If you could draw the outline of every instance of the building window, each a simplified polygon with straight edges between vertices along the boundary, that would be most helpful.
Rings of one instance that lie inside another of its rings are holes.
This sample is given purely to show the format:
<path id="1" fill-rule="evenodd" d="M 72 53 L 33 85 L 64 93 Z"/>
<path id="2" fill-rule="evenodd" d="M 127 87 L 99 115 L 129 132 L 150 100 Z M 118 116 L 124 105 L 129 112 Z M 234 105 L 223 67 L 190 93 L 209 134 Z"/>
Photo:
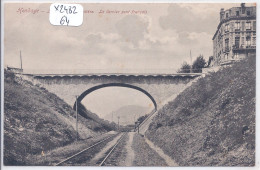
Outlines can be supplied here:
<path id="1" fill-rule="evenodd" d="M 253 37 L 252 41 L 252 45 L 256 45 L 256 37 Z"/>
<path id="2" fill-rule="evenodd" d="M 246 22 L 242 21 L 242 31 L 244 31 L 245 27 L 245 23 Z"/>
<path id="3" fill-rule="evenodd" d="M 238 59 L 239 57 L 238 53 L 235 53 L 234 56 L 235 59 Z"/>
<path id="4" fill-rule="evenodd" d="M 227 14 L 229 13 L 226 13 L 226 17 L 227 19 L 229 15 Z"/>
<path id="5" fill-rule="evenodd" d="M 244 37 L 242 37 L 241 41 L 241 45 L 244 45 Z"/>
<path id="6" fill-rule="evenodd" d="M 225 31 L 228 32 L 229 30 L 229 24 L 226 24 L 225 27 Z"/>
<path id="7" fill-rule="evenodd" d="M 253 21 L 253 30 L 256 30 L 256 21 Z"/>
<path id="8" fill-rule="evenodd" d="M 245 14 L 245 8 L 242 8 L 242 14 Z"/>
<path id="9" fill-rule="evenodd" d="M 239 16 L 239 11 L 236 11 L 236 16 Z"/>
<path id="10" fill-rule="evenodd" d="M 251 22 L 246 22 L 246 28 L 247 30 L 251 29 Z"/>
<path id="11" fill-rule="evenodd" d="M 219 32 L 218 36 L 217 40 L 218 40 L 219 43 L 221 39 L 221 34 Z"/>
<path id="12" fill-rule="evenodd" d="M 228 60 L 228 54 L 225 54 L 224 59 L 224 60 Z"/>
<path id="13" fill-rule="evenodd" d="M 250 15 L 250 11 L 247 11 L 247 15 L 249 16 Z"/>
<path id="14" fill-rule="evenodd" d="M 235 29 L 238 30 L 240 29 L 240 22 L 235 22 Z"/>
<path id="15" fill-rule="evenodd" d="M 246 46 L 250 46 L 251 44 L 251 37 L 247 36 L 249 37 L 246 37 Z"/>
<path id="16" fill-rule="evenodd" d="M 227 39 L 229 38 L 225 39 L 225 51 L 229 51 L 229 39 Z"/>
<path id="17" fill-rule="evenodd" d="M 240 42 L 240 37 L 235 37 L 235 48 L 239 48 Z"/>

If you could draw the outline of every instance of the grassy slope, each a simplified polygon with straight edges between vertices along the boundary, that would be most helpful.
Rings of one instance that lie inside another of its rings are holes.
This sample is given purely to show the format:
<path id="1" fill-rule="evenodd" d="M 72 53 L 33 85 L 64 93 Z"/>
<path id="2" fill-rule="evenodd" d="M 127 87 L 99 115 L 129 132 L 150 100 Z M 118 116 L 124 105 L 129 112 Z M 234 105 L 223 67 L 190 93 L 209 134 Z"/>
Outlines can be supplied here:
<path id="1" fill-rule="evenodd" d="M 4 165 L 22 165 L 26 164 L 28 155 L 35 154 L 39 154 L 43 151 L 45 152 L 52 149 L 72 143 L 75 139 L 76 132 L 75 131 L 75 111 L 66 103 L 55 95 L 42 88 L 33 85 L 29 82 L 22 80 L 19 78 L 15 77 L 13 73 L 5 71 L 4 90 L 5 94 L 4 101 L 4 107 L 5 111 L 4 116 Z M 90 130 L 100 126 L 100 124 L 92 120 L 89 120 L 79 116 L 79 135 L 81 139 L 96 135 L 94 131 Z"/>
<path id="2" fill-rule="evenodd" d="M 132 147 L 135 153 L 135 157 L 134 162 L 133 161 L 134 166 L 167 166 L 166 162 L 159 156 L 157 152 L 150 148 L 150 146 L 146 143 L 145 139 L 136 133 L 134 136 Z"/>
<path id="3" fill-rule="evenodd" d="M 231 67 L 225 68 L 215 73 L 210 74 L 200 79 L 182 93 L 173 101 L 166 105 L 160 110 L 158 115 L 150 126 L 148 132 L 146 133 L 147 137 L 160 147 L 180 165 L 185 166 L 193 165 L 194 166 L 214 165 L 237 166 L 253 166 L 255 162 L 255 84 L 256 73 L 255 71 L 255 57 L 252 56 L 247 59 L 236 64 Z"/>

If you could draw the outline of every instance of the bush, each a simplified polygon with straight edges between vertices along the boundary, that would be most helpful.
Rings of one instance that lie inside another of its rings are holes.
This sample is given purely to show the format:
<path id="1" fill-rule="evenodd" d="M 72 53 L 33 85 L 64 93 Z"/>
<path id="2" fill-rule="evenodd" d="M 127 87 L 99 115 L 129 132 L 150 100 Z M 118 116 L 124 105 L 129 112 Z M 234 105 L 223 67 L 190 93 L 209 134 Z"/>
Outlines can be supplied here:
<path id="1" fill-rule="evenodd" d="M 178 71 L 178 73 L 190 73 L 191 67 L 188 63 L 187 65 L 187 62 L 184 62 L 181 67 Z"/>
<path id="2" fill-rule="evenodd" d="M 198 58 L 193 62 L 192 69 L 194 73 L 201 73 L 202 72 L 202 68 L 204 68 L 206 64 L 206 62 L 202 55 L 198 56 L 200 57 L 196 57 Z"/>

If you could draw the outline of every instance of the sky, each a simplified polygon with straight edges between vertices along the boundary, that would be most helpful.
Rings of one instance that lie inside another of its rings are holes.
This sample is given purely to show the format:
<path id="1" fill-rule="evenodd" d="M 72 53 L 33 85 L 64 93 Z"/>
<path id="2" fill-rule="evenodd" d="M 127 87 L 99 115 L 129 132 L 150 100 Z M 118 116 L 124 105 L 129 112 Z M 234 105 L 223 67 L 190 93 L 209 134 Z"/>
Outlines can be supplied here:
<path id="1" fill-rule="evenodd" d="M 84 13 L 83 25 L 77 27 L 59 26 L 54 26 L 50 24 L 48 11 L 50 6 L 48 3 L 6 3 L 4 9 L 4 57 L 5 65 L 16 67 L 20 67 L 19 55 L 19 51 L 22 50 L 23 68 L 29 70 L 47 71 L 58 72 L 64 70 L 82 70 L 88 72 L 94 72 L 100 70 L 103 72 L 132 72 L 142 70 L 157 72 L 162 70 L 175 72 L 181 65 L 184 61 L 191 62 L 190 57 L 190 49 L 193 60 L 201 54 L 207 59 L 212 55 L 212 39 L 219 21 L 219 12 L 221 7 L 227 9 L 234 6 L 238 6 L 241 4 L 207 3 L 197 3 L 191 4 L 187 3 L 139 4 L 102 4 L 98 3 L 86 4 L 82 3 L 83 9 L 95 11 L 93 13 Z M 99 10 L 121 10 L 147 11 L 145 14 L 99 14 Z M 33 13 L 21 13 L 17 12 L 19 8 L 29 9 L 38 9 L 46 12 Z"/>
<path id="2" fill-rule="evenodd" d="M 191 4 L 187 3 L 141 4 L 81 4 L 85 10 L 91 10 L 95 13 L 84 13 L 83 25 L 77 27 L 57 26 L 50 25 L 48 11 L 50 4 L 9 3 L 4 6 L 4 57 L 5 65 L 16 67 L 20 67 L 19 55 L 19 51 L 22 50 L 23 66 L 24 70 L 35 70 L 42 72 L 63 73 L 64 71 L 79 70 L 79 72 L 132 72 L 175 72 L 185 60 L 190 64 L 190 49 L 193 60 L 201 54 L 207 59 L 212 55 L 212 38 L 219 22 L 219 12 L 221 8 L 227 9 L 234 6 L 238 6 L 241 4 L 233 4 L 215 3 Z M 147 107 L 151 102 L 145 95 L 135 90 L 115 87 L 99 89 L 87 96 L 82 102 L 90 111 L 97 113 L 101 117 L 126 105 L 137 105 Z M 99 14 L 99 10 L 118 10 L 120 11 L 125 10 L 146 11 L 145 14 Z M 20 13 L 16 11 L 20 8 L 29 9 L 38 9 L 46 12 L 33 13 Z"/>
<path id="3" fill-rule="evenodd" d="M 107 115 L 108 115 L 124 106 L 134 105 L 139 106 L 141 106 L 147 108 L 151 108 L 150 110 L 155 109 L 150 107 L 154 105 L 153 104 L 152 101 L 144 94 L 137 90 L 128 88 L 120 87 L 107 87 L 95 91 L 86 96 L 81 102 L 87 109 L 97 114 L 102 118 L 103 118 Z M 147 114 L 148 113 L 143 113 L 143 115 Z"/>

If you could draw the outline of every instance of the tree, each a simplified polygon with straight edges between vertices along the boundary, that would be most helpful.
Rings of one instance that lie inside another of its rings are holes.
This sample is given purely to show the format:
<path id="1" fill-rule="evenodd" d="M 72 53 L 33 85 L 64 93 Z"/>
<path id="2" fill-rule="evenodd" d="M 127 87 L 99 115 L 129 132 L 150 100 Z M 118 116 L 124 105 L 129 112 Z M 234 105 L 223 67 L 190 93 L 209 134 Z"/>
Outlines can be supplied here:
<path id="1" fill-rule="evenodd" d="M 188 62 L 184 62 L 181 67 L 178 71 L 178 73 L 190 73 L 191 66 L 188 64 L 186 63 Z"/>
<path id="2" fill-rule="evenodd" d="M 210 56 L 209 58 L 207 67 L 210 67 L 212 64 L 214 58 L 212 57 L 214 56 Z"/>
<path id="3" fill-rule="evenodd" d="M 203 59 L 203 55 L 198 56 L 197 58 L 193 63 L 192 67 L 192 71 L 195 73 L 201 73 L 202 72 L 202 68 L 204 68 L 206 64 L 206 62 L 204 58 Z"/>
<path id="4" fill-rule="evenodd" d="M 139 122 L 140 123 L 141 123 L 148 117 L 148 113 L 147 115 L 142 116 L 137 119 Z"/>

